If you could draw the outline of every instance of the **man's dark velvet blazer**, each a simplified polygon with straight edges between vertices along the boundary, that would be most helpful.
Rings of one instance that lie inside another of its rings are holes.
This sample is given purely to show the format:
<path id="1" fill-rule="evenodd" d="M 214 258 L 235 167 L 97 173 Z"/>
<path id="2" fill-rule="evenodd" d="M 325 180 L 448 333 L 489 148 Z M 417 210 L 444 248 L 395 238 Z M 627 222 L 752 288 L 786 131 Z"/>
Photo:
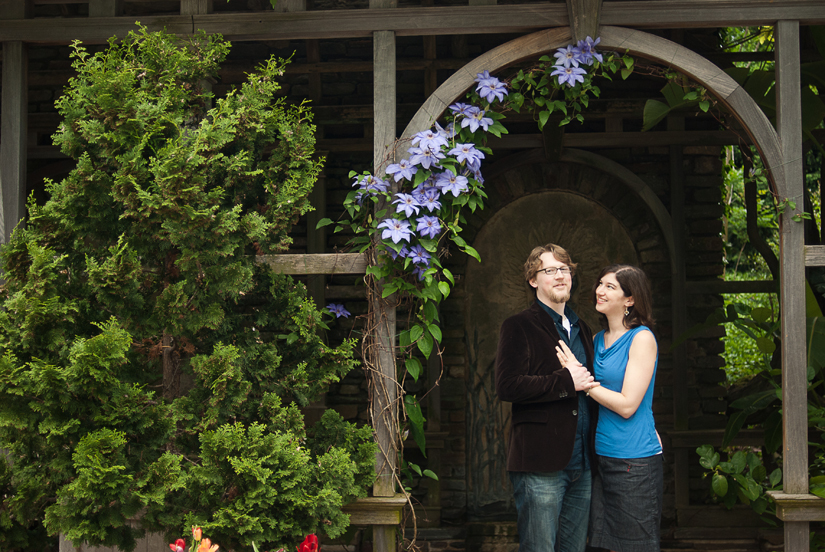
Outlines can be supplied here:
<path id="1" fill-rule="evenodd" d="M 536 301 L 531 307 L 505 320 L 501 327 L 496 362 L 496 392 L 499 400 L 512 402 L 512 411 L 507 470 L 519 472 L 549 472 L 565 469 L 572 455 L 579 405 L 571 374 L 558 360 L 555 349 L 560 339 L 554 320 Z M 593 367 L 593 344 L 591 329 L 580 319 L 580 334 L 586 353 L 586 366 Z M 590 454 L 593 459 L 593 441 L 598 410 L 595 402 L 588 398 L 590 417 Z"/>

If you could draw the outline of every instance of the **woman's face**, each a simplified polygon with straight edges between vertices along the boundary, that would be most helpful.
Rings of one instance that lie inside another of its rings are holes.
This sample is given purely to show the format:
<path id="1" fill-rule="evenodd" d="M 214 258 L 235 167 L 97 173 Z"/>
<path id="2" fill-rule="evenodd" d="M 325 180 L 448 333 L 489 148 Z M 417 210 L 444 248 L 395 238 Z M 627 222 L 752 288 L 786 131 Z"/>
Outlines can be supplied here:
<path id="1" fill-rule="evenodd" d="M 618 312 L 623 313 L 626 308 L 634 304 L 633 297 L 626 297 L 622 288 L 616 278 L 615 273 L 608 273 L 602 277 L 596 289 L 596 303 L 595 307 L 598 312 L 606 315 Z"/>

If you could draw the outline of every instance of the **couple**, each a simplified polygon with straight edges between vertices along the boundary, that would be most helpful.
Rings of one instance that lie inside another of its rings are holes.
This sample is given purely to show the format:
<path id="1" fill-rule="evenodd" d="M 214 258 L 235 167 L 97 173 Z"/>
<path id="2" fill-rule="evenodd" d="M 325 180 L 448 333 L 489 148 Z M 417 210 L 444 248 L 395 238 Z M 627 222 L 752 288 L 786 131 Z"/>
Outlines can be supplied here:
<path id="1" fill-rule="evenodd" d="M 582 552 L 586 545 L 622 552 L 658 551 L 663 486 L 661 446 L 652 416 L 652 399 L 657 361 L 657 344 L 652 332 L 652 303 L 649 283 L 641 269 L 626 265 L 613 265 L 601 270 L 592 298 L 605 329 L 594 337 L 586 324 L 568 307 L 575 265 L 562 247 L 552 244 L 534 248 L 524 266 L 525 279 L 538 299 L 530 308 L 507 319 L 502 325 L 496 363 L 496 388 L 499 399 L 513 403 L 507 467 L 514 488 L 521 552 Z"/>

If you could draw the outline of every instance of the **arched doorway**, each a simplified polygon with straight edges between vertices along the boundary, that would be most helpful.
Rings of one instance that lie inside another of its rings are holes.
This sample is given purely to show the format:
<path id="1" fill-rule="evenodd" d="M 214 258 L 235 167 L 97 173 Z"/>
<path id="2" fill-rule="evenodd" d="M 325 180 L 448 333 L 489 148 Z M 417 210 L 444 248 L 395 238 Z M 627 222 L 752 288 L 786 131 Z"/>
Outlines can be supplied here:
<path id="1" fill-rule="evenodd" d="M 661 228 L 646 223 L 652 218 L 652 209 L 642 201 L 635 202 L 633 209 L 616 212 L 608 198 L 612 194 L 627 195 L 631 188 L 617 176 L 584 163 L 575 154 L 556 163 L 543 160 L 540 152 L 530 152 L 507 161 L 508 169 L 497 167 L 490 171 L 487 186 L 515 190 L 511 202 L 489 205 L 488 210 L 493 213 L 477 230 L 472 244 L 480 253 L 482 261 L 468 260 L 464 285 L 464 328 L 467 364 L 466 397 L 468 515 L 475 519 L 500 518 L 513 513 L 512 494 L 506 472 L 506 433 L 509 429 L 509 405 L 496 400 L 494 377 L 498 330 L 504 319 L 528 306 L 534 298 L 523 281 L 523 264 L 530 250 L 538 244 L 553 242 L 567 248 L 578 268 L 570 304 L 591 327 L 598 327 L 597 316 L 590 302 L 590 292 L 599 270 L 607 264 L 618 262 L 644 266 L 638 244 L 657 243 L 663 259 L 668 257 Z"/>

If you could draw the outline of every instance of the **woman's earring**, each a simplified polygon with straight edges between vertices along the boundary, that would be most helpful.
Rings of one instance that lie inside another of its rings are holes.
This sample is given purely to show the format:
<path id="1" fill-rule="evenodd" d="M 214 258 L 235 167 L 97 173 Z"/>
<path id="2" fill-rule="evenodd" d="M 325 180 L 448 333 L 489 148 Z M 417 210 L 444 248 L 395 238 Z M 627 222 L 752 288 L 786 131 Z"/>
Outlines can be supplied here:
<path id="1" fill-rule="evenodd" d="M 629 315 L 629 311 L 627 307 L 626 308 L 624 312 L 624 315 L 627 316 Z"/>

